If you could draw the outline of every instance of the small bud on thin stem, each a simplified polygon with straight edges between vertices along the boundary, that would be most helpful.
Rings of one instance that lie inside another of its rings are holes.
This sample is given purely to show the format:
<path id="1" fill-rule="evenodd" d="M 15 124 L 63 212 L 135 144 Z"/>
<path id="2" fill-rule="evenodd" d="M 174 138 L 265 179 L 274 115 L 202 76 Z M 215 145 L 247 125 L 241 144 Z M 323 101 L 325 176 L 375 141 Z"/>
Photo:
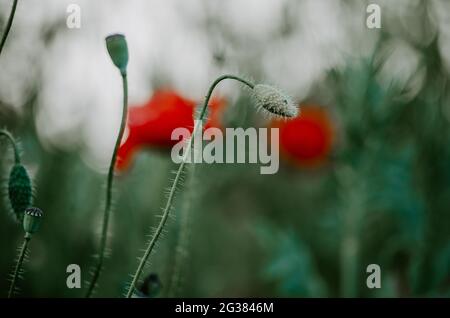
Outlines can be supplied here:
<path id="1" fill-rule="evenodd" d="M 26 253 L 28 246 L 29 241 L 30 241 L 33 234 L 37 232 L 40 226 L 41 220 L 43 216 L 43 212 L 38 208 L 34 207 L 29 207 L 31 208 L 26 209 L 23 222 L 23 226 L 25 233 L 24 239 L 23 243 L 19 252 L 19 256 L 18 260 L 16 264 L 8 294 L 8 298 L 11 298 L 14 292 L 16 283 L 20 273 Z"/>
<path id="2" fill-rule="evenodd" d="M 122 75 L 126 75 L 126 70 L 128 62 L 128 48 L 126 40 L 124 35 L 120 34 L 114 34 L 106 37 L 106 44 L 108 52 L 112 60 L 116 67 L 118 67 Z"/>
<path id="3" fill-rule="evenodd" d="M 40 226 L 43 215 L 42 211 L 38 208 L 34 207 L 29 207 L 31 208 L 26 209 L 23 221 L 23 226 L 25 233 L 29 235 L 30 236 L 38 231 Z"/>
<path id="4" fill-rule="evenodd" d="M 21 222 L 26 208 L 30 206 L 32 202 L 32 185 L 31 180 L 25 167 L 21 163 L 20 155 L 17 144 L 12 135 L 7 130 L 0 130 L 0 136 L 6 137 L 9 141 L 13 150 L 15 163 L 10 171 L 8 185 L 8 195 L 11 207 L 14 213 L 16 220 Z"/>
<path id="5" fill-rule="evenodd" d="M 108 231 L 112 198 L 112 188 L 114 175 L 114 171 L 116 163 L 118 150 L 125 130 L 128 108 L 128 86 L 126 69 L 128 61 L 128 53 L 127 44 L 124 36 L 117 34 L 106 37 L 107 48 L 113 62 L 117 66 L 121 72 L 122 77 L 123 95 L 123 103 L 121 124 L 111 159 L 107 179 L 105 211 L 104 209 L 102 228 L 100 240 L 100 248 L 99 255 L 92 279 L 91 278 L 86 295 L 88 299 L 92 294 L 93 292 L 102 269 L 106 251 L 107 241 L 107 235 Z"/>
<path id="6" fill-rule="evenodd" d="M 23 165 L 19 163 L 14 165 L 11 170 L 9 177 L 8 188 L 8 193 L 10 204 L 15 216 L 17 221 L 22 222 L 25 213 L 27 208 L 29 208 L 32 203 L 32 185 L 31 180 L 26 169 Z"/>
<path id="7" fill-rule="evenodd" d="M 181 163 L 180 164 L 172 184 L 166 204 L 163 211 L 163 215 L 159 224 L 153 236 L 148 245 L 137 269 L 134 275 L 126 296 L 127 298 L 131 298 L 136 287 L 137 282 L 150 255 L 158 239 L 162 232 L 168 217 L 176 191 L 188 157 L 189 156 L 193 138 L 189 138 L 185 152 Z M 248 86 L 253 89 L 254 85 L 251 83 L 239 77 L 232 75 L 223 75 L 215 80 L 208 90 L 204 103 L 193 130 L 192 136 L 195 136 L 200 127 L 200 125 L 203 121 L 209 101 L 216 86 L 222 81 L 226 79 L 230 79 L 238 81 Z"/>

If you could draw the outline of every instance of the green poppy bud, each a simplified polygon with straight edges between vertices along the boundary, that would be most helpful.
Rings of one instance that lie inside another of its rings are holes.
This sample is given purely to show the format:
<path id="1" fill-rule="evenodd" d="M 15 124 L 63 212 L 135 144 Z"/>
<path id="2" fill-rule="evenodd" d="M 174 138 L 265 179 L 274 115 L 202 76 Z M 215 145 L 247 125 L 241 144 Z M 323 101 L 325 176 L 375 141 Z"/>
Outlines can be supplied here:
<path id="1" fill-rule="evenodd" d="M 123 75 L 125 75 L 128 62 L 128 49 L 126 40 L 124 35 L 120 34 L 114 34 L 106 37 L 106 44 L 108 52 L 113 62 L 119 69 Z"/>
<path id="2" fill-rule="evenodd" d="M 280 90 L 272 86 L 267 85 L 263 84 L 256 84 L 253 89 L 253 96 L 256 102 L 256 106 L 270 116 L 280 117 L 287 118 L 292 117 L 296 117 L 299 111 L 296 105 L 289 96 L 288 96 Z"/>
<path id="3" fill-rule="evenodd" d="M 43 212 L 38 208 L 34 207 L 30 207 L 25 210 L 25 211 L 23 222 L 23 226 L 24 230 L 27 234 L 33 234 L 38 231 L 43 216 Z"/>
<path id="4" fill-rule="evenodd" d="M 11 170 L 9 179 L 8 190 L 8 194 L 11 206 L 12 209 L 18 221 L 22 221 L 25 210 L 31 205 L 32 201 L 32 187 L 30 178 L 25 167 L 21 164 L 15 164 Z"/>

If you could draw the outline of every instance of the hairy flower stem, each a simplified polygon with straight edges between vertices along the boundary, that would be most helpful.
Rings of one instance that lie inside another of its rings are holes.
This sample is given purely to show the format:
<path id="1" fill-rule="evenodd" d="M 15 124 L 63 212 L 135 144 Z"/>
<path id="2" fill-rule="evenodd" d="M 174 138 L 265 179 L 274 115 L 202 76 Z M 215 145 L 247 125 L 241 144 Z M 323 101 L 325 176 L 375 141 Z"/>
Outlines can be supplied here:
<path id="1" fill-rule="evenodd" d="M 186 262 L 186 259 L 188 255 L 188 250 L 191 231 L 192 207 L 196 192 L 194 191 L 197 185 L 195 173 L 195 165 L 191 165 L 187 167 L 190 171 L 187 172 L 189 175 L 188 183 L 184 195 L 183 204 L 180 213 L 180 224 L 179 233 L 175 249 L 175 259 L 168 292 L 168 297 L 177 297 L 182 287 L 182 272 L 183 266 Z"/>
<path id="2" fill-rule="evenodd" d="M 3 136 L 7 138 L 10 142 L 14 152 L 15 163 L 18 164 L 20 163 L 20 156 L 19 152 L 18 147 L 13 137 L 10 133 L 5 130 L 0 130 L 0 136 Z"/>
<path id="3" fill-rule="evenodd" d="M 30 233 L 26 233 L 24 240 L 19 253 L 19 257 L 14 271 L 13 276 L 9 290 L 8 294 L 8 298 L 11 298 L 14 292 L 17 279 L 19 276 L 26 253 L 29 241 L 30 241 L 31 237 Z"/>
<path id="4" fill-rule="evenodd" d="M 11 28 L 15 13 L 18 1 L 19 0 L 14 0 L 12 8 L 7 23 L 5 30 L 0 43 L 0 56 L 2 51 L 8 36 L 9 32 Z"/>
<path id="5" fill-rule="evenodd" d="M 238 81 L 253 89 L 255 85 L 239 77 L 232 75 L 223 75 L 216 79 L 210 87 L 201 110 L 198 117 L 191 136 L 187 144 L 186 149 L 172 184 L 166 204 L 163 210 L 163 214 L 160 222 L 153 236 L 148 245 L 136 271 L 133 277 L 132 282 L 128 290 L 126 297 L 131 298 L 136 287 L 136 284 L 158 239 L 161 234 L 169 215 L 170 210 L 174 199 L 175 193 L 179 183 L 186 164 L 187 163 L 192 145 L 193 137 L 196 135 L 205 116 L 209 101 L 216 86 L 223 80 L 230 79 Z"/>
<path id="6" fill-rule="evenodd" d="M 112 189 L 114 174 L 114 170 L 117 158 L 117 154 L 124 132 L 126 123 L 128 103 L 128 89 L 127 76 L 125 72 L 122 72 L 123 94 L 123 103 L 122 118 L 119 133 L 117 138 L 112 156 L 108 174 L 106 192 L 106 201 L 103 219 L 102 230 L 100 240 L 100 249 L 96 266 L 86 294 L 87 299 L 91 296 L 101 272 L 103 265 L 106 251 L 108 230 L 110 217 L 112 196 Z"/>

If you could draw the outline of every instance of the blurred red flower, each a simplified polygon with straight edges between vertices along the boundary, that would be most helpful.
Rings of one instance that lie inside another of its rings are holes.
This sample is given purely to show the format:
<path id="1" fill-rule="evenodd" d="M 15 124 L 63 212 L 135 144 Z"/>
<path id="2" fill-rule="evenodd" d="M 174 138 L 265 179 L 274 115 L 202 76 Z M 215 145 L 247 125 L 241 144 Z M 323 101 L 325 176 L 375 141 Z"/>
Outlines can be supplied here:
<path id="1" fill-rule="evenodd" d="M 302 105 L 300 115 L 294 119 L 285 121 L 281 120 L 277 120 L 272 123 L 272 127 L 279 127 L 279 139 L 280 151 L 282 155 L 293 163 L 303 166 L 316 166 L 324 163 L 330 152 L 332 147 L 333 137 L 333 124 L 327 111 L 322 107 L 311 105 Z"/>
<path id="2" fill-rule="evenodd" d="M 188 129 L 192 132 L 194 123 L 193 118 L 195 108 L 199 103 L 183 97 L 174 91 L 165 89 L 156 91 L 149 101 L 141 106 L 129 108 L 127 122 L 127 128 L 120 147 L 118 153 L 116 168 L 119 170 L 125 170 L 131 162 L 134 154 L 139 150 L 145 147 L 152 147 L 166 149 L 171 147 L 179 141 L 170 139 L 173 130 L 180 127 L 184 127 Z M 222 98 L 214 98 L 210 100 L 209 109 L 209 118 L 204 128 L 213 127 L 221 128 L 220 122 L 220 118 L 225 102 Z"/>

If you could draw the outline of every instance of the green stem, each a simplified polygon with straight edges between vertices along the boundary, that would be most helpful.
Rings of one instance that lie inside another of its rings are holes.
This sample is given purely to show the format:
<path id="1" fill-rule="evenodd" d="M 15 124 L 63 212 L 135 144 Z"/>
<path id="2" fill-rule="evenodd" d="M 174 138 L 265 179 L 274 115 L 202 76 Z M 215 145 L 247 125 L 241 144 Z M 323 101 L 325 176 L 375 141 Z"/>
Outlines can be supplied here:
<path id="1" fill-rule="evenodd" d="M 1 40 L 0 47 L 0 56 L 11 28 L 15 13 L 18 1 L 19 0 L 14 0 L 13 5 L 11 10 L 10 15 L 7 22 L 6 28 Z"/>
<path id="2" fill-rule="evenodd" d="M 190 165 L 189 177 L 182 208 L 180 214 L 180 223 L 179 236 L 176 243 L 174 264 L 168 294 L 169 297 L 176 297 L 181 289 L 183 264 L 185 264 L 188 253 L 188 248 L 191 231 L 190 227 L 191 223 L 192 202 L 194 201 L 195 190 L 197 184 L 195 174 L 195 165 Z"/>
<path id="3" fill-rule="evenodd" d="M 17 279 L 19 275 L 25 256 L 27 250 L 28 244 L 31 238 L 31 236 L 27 235 L 26 234 L 21 248 L 19 253 L 19 257 L 14 271 L 13 276 L 8 294 L 8 298 L 11 298 L 14 292 Z"/>
<path id="4" fill-rule="evenodd" d="M 16 143 L 13 137 L 10 133 L 5 130 L 0 130 L 0 136 L 3 136 L 7 138 L 10 142 L 14 152 L 15 162 L 17 164 L 21 163 L 20 162 L 20 156 L 18 148 Z"/>
<path id="5" fill-rule="evenodd" d="M 136 287 L 136 284 L 151 253 L 158 239 L 161 234 L 168 217 L 177 188 L 191 149 L 192 145 L 193 136 L 195 136 L 205 116 L 209 101 L 215 88 L 222 80 L 231 79 L 238 81 L 248 86 L 253 89 L 254 85 L 252 83 L 233 75 L 223 75 L 216 79 L 211 86 L 205 98 L 205 100 L 200 113 L 198 117 L 191 136 L 187 144 L 186 150 L 183 156 L 182 160 L 176 173 L 175 178 L 172 184 L 166 204 L 164 208 L 161 220 L 153 236 L 148 245 L 136 271 L 133 277 L 132 282 L 128 290 L 126 297 L 130 299 Z"/>
<path id="6" fill-rule="evenodd" d="M 100 250 L 98 260 L 86 294 L 87 299 L 91 296 L 102 269 L 106 251 L 108 230 L 110 217 L 112 196 L 112 188 L 114 175 L 114 171 L 117 157 L 117 153 L 122 139 L 126 124 L 128 99 L 128 86 L 126 73 L 121 73 L 123 85 L 123 105 L 122 118 L 119 133 L 117 138 L 112 156 L 108 174 L 106 192 L 106 201 L 103 219 L 102 230 L 100 240 Z"/>

